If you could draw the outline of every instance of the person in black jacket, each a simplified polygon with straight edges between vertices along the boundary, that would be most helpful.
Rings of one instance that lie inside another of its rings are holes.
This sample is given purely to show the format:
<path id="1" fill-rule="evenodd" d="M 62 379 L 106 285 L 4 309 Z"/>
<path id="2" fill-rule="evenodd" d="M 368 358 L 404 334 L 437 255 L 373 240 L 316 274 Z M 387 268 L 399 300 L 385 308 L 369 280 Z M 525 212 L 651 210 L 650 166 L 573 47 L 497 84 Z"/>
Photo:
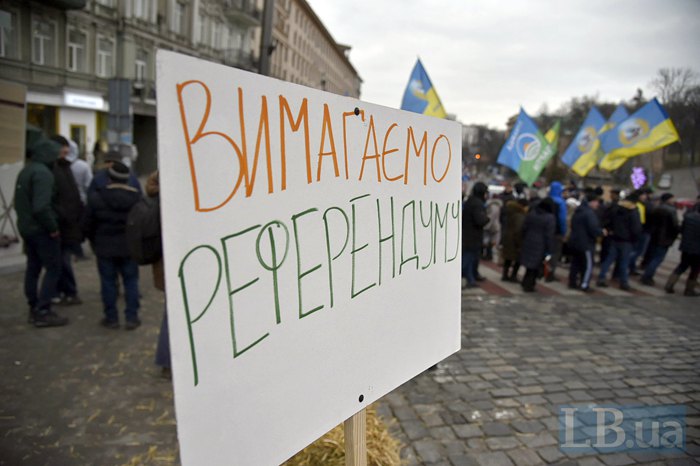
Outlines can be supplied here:
<path id="1" fill-rule="evenodd" d="M 117 288 L 118 276 L 121 275 L 124 287 L 126 305 L 125 314 L 127 330 L 133 330 L 141 324 L 138 316 L 139 304 L 139 293 L 138 286 L 139 276 L 138 265 L 129 256 L 126 237 L 126 223 L 129 210 L 142 198 L 140 193 L 135 187 L 127 185 L 129 178 L 129 169 L 121 162 L 114 162 L 108 170 L 110 181 L 107 185 L 90 191 L 88 195 L 88 209 L 85 230 L 86 236 L 90 241 L 96 256 L 101 286 L 101 294 L 105 315 L 100 324 L 111 329 L 119 328 L 119 321 L 117 309 Z"/>
<path id="2" fill-rule="evenodd" d="M 526 269 L 525 275 L 521 284 L 524 291 L 531 292 L 535 292 L 535 282 L 540 269 L 546 257 L 551 255 L 553 244 L 553 239 L 555 232 L 555 220 L 554 213 L 557 207 L 552 198 L 546 198 L 542 200 L 529 212 L 524 221 L 522 229 L 523 238 L 520 262 Z"/>
<path id="3" fill-rule="evenodd" d="M 665 287 L 666 293 L 673 293 L 675 284 L 683 273 L 690 267 L 691 271 L 687 279 L 684 295 L 695 297 L 700 295 L 695 289 L 697 279 L 700 274 L 700 202 L 697 202 L 684 216 L 681 228 L 681 241 L 680 245 L 681 255 L 681 262 L 669 277 Z"/>
<path id="4" fill-rule="evenodd" d="M 64 136 L 56 135 L 51 139 L 61 146 L 59 157 L 53 169 L 56 189 L 56 213 L 57 211 L 61 243 L 62 268 L 57 287 L 58 294 L 54 299 L 54 303 L 68 305 L 81 304 L 82 302 L 78 295 L 78 288 L 72 265 L 72 255 L 78 255 L 81 251 L 80 245 L 83 240 L 82 225 L 84 210 L 79 191 L 71 167 L 71 162 L 68 158 L 70 151 L 69 141 Z"/>
<path id="5" fill-rule="evenodd" d="M 654 282 L 653 277 L 658 267 L 664 260 L 668 250 L 675 240 L 679 232 L 679 225 L 676 210 L 674 203 L 675 197 L 670 193 L 664 193 L 661 197 L 661 201 L 660 205 L 652 210 L 647 221 L 649 225 L 650 238 L 650 258 L 645 268 L 641 279 L 641 283 L 648 286 L 654 286 Z"/>
<path id="6" fill-rule="evenodd" d="M 612 214 L 617 207 L 620 197 L 620 190 L 615 188 L 610 190 L 610 202 L 604 203 L 598 210 L 599 219 L 601 226 L 605 229 L 611 230 Z M 610 235 L 605 235 L 601 241 L 601 246 L 599 254 L 599 264 L 603 263 L 607 257 L 612 243 L 612 239 Z"/>
<path id="7" fill-rule="evenodd" d="M 575 211 L 571 220 L 571 233 L 568 244 L 569 249 L 572 255 L 572 260 L 569 275 L 569 288 L 579 288 L 583 291 L 590 291 L 590 282 L 593 270 L 593 256 L 597 238 L 603 234 L 596 212 L 599 206 L 599 200 L 595 192 L 590 192 Z M 580 286 L 578 279 L 581 274 Z"/>
<path id="8" fill-rule="evenodd" d="M 485 207 L 486 196 L 488 189 L 486 185 L 481 182 L 476 182 L 472 189 L 472 193 L 463 206 L 462 221 L 462 278 L 466 279 L 466 287 L 475 287 L 478 274 L 478 262 L 483 241 L 483 229 L 489 221 Z"/>
<path id="9" fill-rule="evenodd" d="M 629 290 L 630 288 L 628 279 L 629 275 L 629 262 L 633 246 L 639 238 L 642 232 L 642 228 L 639 215 L 639 212 L 635 203 L 637 199 L 634 197 L 631 199 L 625 199 L 619 202 L 610 215 L 609 233 L 612 237 L 612 242 L 610 252 L 602 264 L 596 285 L 599 287 L 607 287 L 606 276 L 611 265 L 617 261 L 620 261 L 617 265 L 620 275 L 620 288 L 624 290 Z"/>

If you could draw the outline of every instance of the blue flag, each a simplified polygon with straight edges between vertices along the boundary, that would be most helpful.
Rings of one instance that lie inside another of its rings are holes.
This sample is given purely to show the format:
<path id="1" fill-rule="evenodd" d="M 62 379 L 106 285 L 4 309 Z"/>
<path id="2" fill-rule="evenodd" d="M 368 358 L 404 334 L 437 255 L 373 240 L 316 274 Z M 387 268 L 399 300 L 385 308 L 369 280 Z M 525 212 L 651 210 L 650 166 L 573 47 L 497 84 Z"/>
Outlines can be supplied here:
<path id="1" fill-rule="evenodd" d="M 401 105 L 401 109 L 444 119 L 447 115 L 435 90 L 419 58 L 418 59 L 411 74 L 407 87 L 404 93 Z"/>
<path id="2" fill-rule="evenodd" d="M 601 135 L 601 148 L 607 154 L 600 162 L 600 167 L 611 172 L 623 165 L 629 158 L 658 149 L 677 141 L 679 137 L 675 127 L 665 110 L 655 98 L 649 102 L 614 128 Z"/>
<path id="3" fill-rule="evenodd" d="M 497 162 L 510 168 L 518 173 L 519 177 L 529 185 L 533 183 L 556 151 L 555 133 L 558 134 L 558 124 L 551 130 L 553 138 L 551 142 L 544 137 L 533 120 L 527 115 L 525 111 L 521 108 L 518 118 L 505 144 L 499 154 Z"/>
<path id="4" fill-rule="evenodd" d="M 585 176 L 591 168 L 595 166 L 598 160 L 598 156 L 599 142 L 598 137 L 599 133 L 606 123 L 605 119 L 596 107 L 592 107 L 589 112 L 581 127 L 562 157 L 562 161 L 571 169 L 581 176 Z"/>

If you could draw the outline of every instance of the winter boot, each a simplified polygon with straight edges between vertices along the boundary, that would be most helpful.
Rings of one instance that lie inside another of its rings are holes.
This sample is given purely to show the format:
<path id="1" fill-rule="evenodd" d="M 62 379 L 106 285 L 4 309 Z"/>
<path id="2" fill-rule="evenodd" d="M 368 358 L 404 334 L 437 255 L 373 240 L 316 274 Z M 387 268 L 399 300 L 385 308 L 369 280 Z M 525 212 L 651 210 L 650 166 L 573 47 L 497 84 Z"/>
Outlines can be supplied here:
<path id="1" fill-rule="evenodd" d="M 700 296 L 700 293 L 696 292 L 695 289 L 696 280 L 694 279 L 692 280 L 689 278 L 686 283 L 685 291 L 684 292 L 684 296 L 695 297 Z"/>
<path id="2" fill-rule="evenodd" d="M 674 287 L 680 277 L 680 275 L 675 273 L 672 273 L 669 277 L 666 283 L 664 288 L 666 292 L 666 293 L 673 294 L 674 292 Z"/>

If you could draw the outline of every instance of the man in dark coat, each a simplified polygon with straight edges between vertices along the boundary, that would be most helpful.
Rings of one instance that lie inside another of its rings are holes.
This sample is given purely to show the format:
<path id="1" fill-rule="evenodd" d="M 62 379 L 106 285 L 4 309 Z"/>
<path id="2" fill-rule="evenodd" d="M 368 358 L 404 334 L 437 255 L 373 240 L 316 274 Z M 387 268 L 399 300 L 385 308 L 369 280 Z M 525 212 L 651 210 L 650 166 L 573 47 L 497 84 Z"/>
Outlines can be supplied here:
<path id="1" fill-rule="evenodd" d="M 620 275 L 620 288 L 624 290 L 630 290 L 628 279 L 629 275 L 629 262 L 633 246 L 638 240 L 642 232 L 642 228 L 639 213 L 636 204 L 638 196 L 630 196 L 631 199 L 625 199 L 619 202 L 615 209 L 611 212 L 609 229 L 609 233 L 612 237 L 612 242 L 610 252 L 602 264 L 596 285 L 600 287 L 607 287 L 606 276 L 611 265 L 619 260 L 618 268 Z"/>
<path id="2" fill-rule="evenodd" d="M 82 230 L 82 223 L 84 211 L 78 187 L 75 181 L 71 167 L 71 162 L 68 158 L 70 151 L 69 141 L 61 135 L 52 136 L 52 140 L 61 146 L 59 157 L 53 169 L 56 188 L 56 208 L 58 219 L 61 243 L 62 268 L 57 290 L 58 303 L 68 305 L 78 304 L 82 303 L 78 295 L 78 289 L 72 265 L 72 255 L 80 255 L 81 250 L 80 245 L 83 241 Z"/>
<path id="3" fill-rule="evenodd" d="M 606 229 L 610 229 L 611 219 L 612 212 L 615 210 L 620 199 L 620 190 L 615 188 L 610 190 L 610 202 L 605 203 L 597 210 L 601 226 Z M 607 235 L 602 238 L 599 256 L 599 263 L 603 263 L 609 252 L 612 241 L 611 236 Z"/>
<path id="4" fill-rule="evenodd" d="M 30 308 L 29 323 L 33 323 L 35 327 L 46 327 L 61 326 L 68 323 L 68 319 L 57 315 L 51 308 L 51 301 L 55 294 L 61 270 L 61 257 L 59 225 L 54 205 L 54 179 L 52 168 L 58 156 L 60 148 L 58 144 L 42 136 L 28 135 L 29 142 L 27 152 L 28 162 L 18 175 L 15 190 L 15 207 L 19 232 L 23 239 L 27 262 L 24 283 L 24 291 Z M 42 269 L 46 270 L 39 290 L 38 284 Z"/>
<path id="5" fill-rule="evenodd" d="M 597 216 L 595 212 L 599 206 L 599 200 L 595 192 L 590 192 L 583 200 L 580 206 L 576 208 L 571 220 L 571 233 L 568 244 L 569 249 L 572 255 L 572 261 L 569 273 L 569 288 L 579 288 L 583 291 L 589 291 L 594 261 L 593 256 L 597 238 L 602 235 L 602 230 Z M 581 274 L 580 286 L 578 279 Z"/>
<path id="6" fill-rule="evenodd" d="M 680 244 L 681 256 L 681 262 L 669 277 L 665 287 L 666 293 L 673 293 L 675 284 L 683 273 L 690 267 L 691 271 L 687 279 L 684 295 L 694 297 L 700 296 L 700 293 L 695 291 L 695 287 L 700 271 L 700 195 L 698 201 L 693 208 L 688 210 L 684 216 L 681 228 L 681 240 Z"/>
<path id="7" fill-rule="evenodd" d="M 466 287 L 475 287 L 478 274 L 477 271 L 479 258 L 483 241 L 483 229 L 489 221 L 485 207 L 486 196 L 488 188 L 483 182 L 478 182 L 473 186 L 471 194 L 463 206 L 462 221 L 462 278 L 466 279 Z"/>
<path id="8" fill-rule="evenodd" d="M 92 190 L 88 195 L 88 208 L 85 231 L 86 237 L 90 240 L 97 259 L 97 263 L 101 286 L 101 294 L 105 315 L 100 324 L 111 329 L 119 328 L 119 320 L 117 308 L 117 289 L 118 275 L 122 278 L 126 304 L 125 314 L 127 330 L 133 330 L 141 324 L 138 316 L 139 304 L 139 294 L 138 287 L 139 275 L 138 266 L 129 256 L 126 237 L 126 224 L 129 211 L 141 198 L 140 192 L 135 188 L 127 184 L 129 177 L 129 169 L 121 162 L 114 162 L 108 170 L 110 181 L 108 185 Z"/>
<path id="9" fill-rule="evenodd" d="M 647 221 L 649 225 L 650 239 L 649 247 L 650 251 L 650 258 L 645 268 L 641 279 L 641 283 L 648 286 L 654 286 L 654 282 L 653 278 L 656 271 L 663 261 L 669 248 L 674 242 L 680 230 L 676 209 L 674 203 L 675 199 L 672 193 L 664 193 L 661 197 L 659 206 L 652 210 Z"/>
<path id="10" fill-rule="evenodd" d="M 503 229 L 502 240 L 502 248 L 501 255 L 504 260 L 502 276 L 501 280 L 506 281 L 517 282 L 517 275 L 520 264 L 520 257 L 522 245 L 522 228 L 527 212 L 528 202 L 524 199 L 512 199 L 506 203 L 503 211 L 506 211 L 506 223 Z"/>
<path id="11" fill-rule="evenodd" d="M 551 198 L 545 198 L 538 203 L 528 214 L 524 220 L 522 232 L 523 236 L 522 249 L 520 259 L 520 263 L 526 268 L 526 272 L 522 282 L 522 287 L 525 292 L 535 292 L 535 282 L 540 269 L 546 257 L 551 255 L 553 238 L 555 233 L 555 216 L 553 215 L 556 209 L 556 205 Z"/>

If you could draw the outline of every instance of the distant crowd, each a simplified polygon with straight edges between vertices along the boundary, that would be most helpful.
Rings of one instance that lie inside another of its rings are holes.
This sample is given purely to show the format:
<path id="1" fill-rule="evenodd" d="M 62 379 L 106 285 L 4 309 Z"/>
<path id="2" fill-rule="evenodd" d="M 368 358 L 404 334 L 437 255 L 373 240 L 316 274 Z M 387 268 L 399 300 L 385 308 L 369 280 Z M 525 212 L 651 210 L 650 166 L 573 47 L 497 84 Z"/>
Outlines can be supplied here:
<path id="1" fill-rule="evenodd" d="M 124 329 L 133 331 L 140 326 L 139 266 L 132 256 L 127 241 L 127 220 L 132 209 L 144 199 L 141 184 L 131 171 L 127 160 L 117 151 L 110 151 L 104 156 L 102 165 L 96 170 L 78 156 L 78 149 L 75 143 L 60 135 L 47 138 L 41 131 L 32 128 L 27 131 L 27 157 L 25 165 L 18 176 L 15 188 L 15 207 L 19 232 L 22 237 L 27 263 L 24 282 L 24 292 L 29 306 L 28 322 L 38 328 L 64 326 L 69 320 L 55 311 L 55 306 L 82 305 L 77 281 L 73 269 L 73 261 L 85 258 L 83 243 L 87 239 L 96 258 L 103 309 L 100 325 L 109 329 L 120 329 L 118 298 L 121 293 L 124 298 Z M 169 376 L 170 360 L 167 332 L 167 318 L 164 314 L 155 362 L 163 368 L 164 375 Z M 158 176 L 154 172 L 146 183 L 146 196 L 151 204 L 159 208 L 159 193 Z M 153 263 L 155 286 L 164 290 L 162 276 L 162 260 Z M 120 282 L 123 290 L 120 294 Z"/>
<path id="2" fill-rule="evenodd" d="M 490 193 L 486 184 L 477 181 L 463 205 L 462 230 L 462 282 L 464 288 L 476 287 L 484 278 L 479 272 L 479 259 L 498 259 L 502 264 L 502 281 L 519 282 L 525 292 L 535 292 L 537 280 L 555 281 L 558 267 L 562 262 L 569 262 L 568 287 L 589 293 L 593 287 L 609 287 L 609 276 L 624 290 L 630 290 L 629 277 L 638 276 L 643 286 L 657 286 L 654 277 L 669 250 L 680 236 L 681 260 L 664 285 L 666 293 L 674 293 L 676 282 L 690 268 L 683 294 L 691 297 L 700 295 L 696 288 L 700 265 L 700 195 L 694 205 L 685 211 L 680 220 L 673 193 L 666 192 L 656 196 L 650 188 L 635 190 L 622 197 L 620 189 L 611 189 L 606 193 L 602 187 L 579 189 L 574 185 L 566 186 L 556 180 L 550 185 L 546 196 L 540 197 L 523 184 L 507 185 L 501 194 Z M 599 272 L 594 276 L 595 262 L 599 265 Z M 521 267 L 525 270 L 522 277 L 517 276 Z"/>

